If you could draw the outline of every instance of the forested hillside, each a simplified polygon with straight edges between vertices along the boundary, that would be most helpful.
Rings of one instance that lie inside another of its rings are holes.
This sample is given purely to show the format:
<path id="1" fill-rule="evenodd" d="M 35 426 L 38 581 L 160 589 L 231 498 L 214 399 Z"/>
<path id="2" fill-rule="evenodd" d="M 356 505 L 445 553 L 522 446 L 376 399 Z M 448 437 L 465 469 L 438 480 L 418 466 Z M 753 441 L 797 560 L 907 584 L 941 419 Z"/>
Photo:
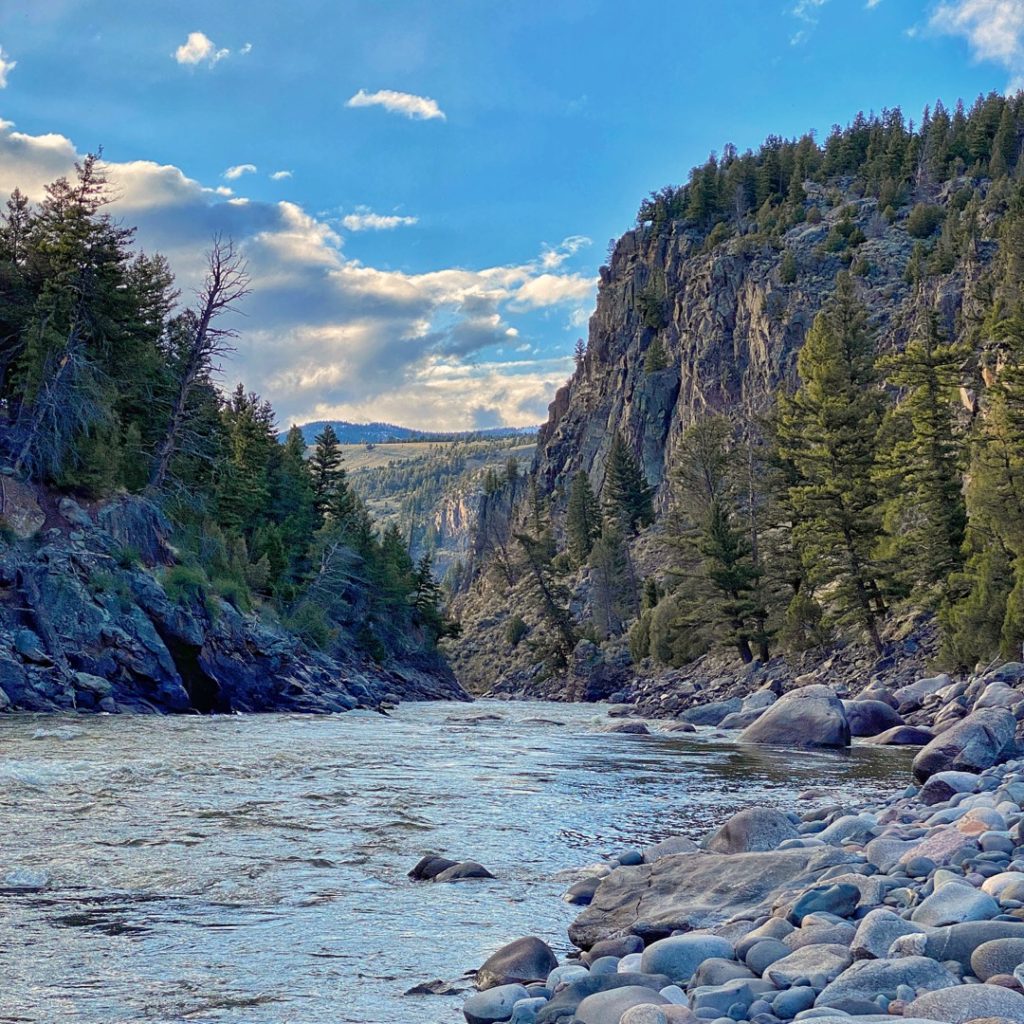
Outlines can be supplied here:
<path id="1" fill-rule="evenodd" d="M 913 651 L 916 659 L 959 670 L 998 656 L 1019 656 L 1024 637 L 1024 245 L 1024 97 L 992 95 L 950 110 L 938 103 L 914 125 L 897 110 L 857 118 L 823 140 L 769 138 L 756 153 L 727 148 L 692 171 L 687 184 L 652 193 L 602 269 L 598 305 L 574 375 L 553 402 L 529 487 L 512 488 L 481 531 L 481 551 L 458 605 L 466 634 L 454 656 L 461 679 L 486 687 L 488 652 L 501 651 L 499 688 L 557 694 L 606 693 L 718 651 L 738 665 L 783 657 L 795 665 L 851 642 L 864 649 L 866 671 Z"/>
<path id="2" fill-rule="evenodd" d="M 127 695 L 138 678 L 130 658 L 110 665 L 92 645 L 125 616 L 130 618 L 144 582 L 137 569 L 159 547 L 150 580 L 160 588 L 158 634 L 167 662 L 160 671 L 172 681 L 205 676 L 204 687 L 221 685 L 216 672 L 196 667 L 211 658 L 208 640 L 225 621 L 277 631 L 279 646 L 298 636 L 309 651 L 376 664 L 409 659 L 446 675 L 435 644 L 448 630 L 429 563 L 413 564 L 405 540 L 393 525 L 379 530 L 345 478 L 337 442 L 318 445 L 310 460 L 297 427 L 280 444 L 271 405 L 240 384 L 225 398 L 215 376 L 232 340 L 224 315 L 244 305 L 249 286 L 244 260 L 227 239 L 213 241 L 204 284 L 191 306 L 181 298 L 166 260 L 134 249 L 131 232 L 108 215 L 110 194 L 99 162 L 91 156 L 79 166 L 75 180 L 56 180 L 36 207 L 15 191 L 0 219 L 0 470 L 5 476 L 2 510 L 6 529 L 0 547 L 8 589 L 0 606 L 0 630 L 22 641 L 65 675 L 46 700 L 76 702 L 77 671 L 123 684 Z M 120 531 L 94 528 L 112 499 L 142 523 L 137 545 L 127 529 L 117 550 L 100 550 Z M 48 585 L 73 591 L 74 607 L 48 606 L 33 579 L 49 570 Z M 80 638 L 67 632 L 90 617 L 96 618 L 96 633 Z M 176 615 L 191 619 L 185 638 L 166 623 Z M 19 662 L 11 685 L 30 691 Z M 52 570 L 58 554 L 82 565 Z M 69 621 L 55 625 L 48 617 L 65 612 Z M 42 539 L 58 548 L 39 554 Z M 280 660 L 263 671 L 282 672 Z"/>

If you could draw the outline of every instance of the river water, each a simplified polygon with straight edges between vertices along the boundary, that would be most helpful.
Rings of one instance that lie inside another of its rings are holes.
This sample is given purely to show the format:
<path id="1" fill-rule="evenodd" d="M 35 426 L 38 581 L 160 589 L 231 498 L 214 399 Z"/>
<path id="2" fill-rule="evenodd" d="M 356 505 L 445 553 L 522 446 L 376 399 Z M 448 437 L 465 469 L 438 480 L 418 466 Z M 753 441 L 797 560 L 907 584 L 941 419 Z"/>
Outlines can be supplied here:
<path id="1" fill-rule="evenodd" d="M 862 748 L 844 754 L 749 750 L 711 737 L 607 735 L 595 730 L 603 710 L 592 706 L 478 703 L 474 705 L 406 705 L 390 719 L 362 711 L 335 717 L 267 716 L 183 718 L 3 716 L 0 725 L 0 1021 L 24 1023 L 216 1022 L 220 1024 L 435 1024 L 460 1021 L 461 996 L 403 996 L 412 985 L 437 978 L 454 980 L 508 940 L 533 932 L 567 952 L 566 927 L 576 911 L 558 899 L 568 882 L 556 874 L 594 861 L 607 851 L 680 833 L 698 836 L 743 805 L 780 804 L 808 785 L 860 798 L 906 785 L 908 756 L 899 750 Z M 452 885 L 412 884 L 405 873 L 426 850 L 482 861 L 498 878 Z"/>

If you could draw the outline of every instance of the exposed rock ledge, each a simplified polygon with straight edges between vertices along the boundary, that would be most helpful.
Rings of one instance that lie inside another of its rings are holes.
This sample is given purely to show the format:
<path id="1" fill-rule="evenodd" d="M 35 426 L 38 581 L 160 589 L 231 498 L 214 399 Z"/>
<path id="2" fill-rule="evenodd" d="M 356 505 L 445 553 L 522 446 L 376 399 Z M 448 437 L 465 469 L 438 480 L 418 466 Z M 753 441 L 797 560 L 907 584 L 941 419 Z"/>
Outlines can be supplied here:
<path id="1" fill-rule="evenodd" d="M 469 699 L 441 658 L 424 657 L 381 667 L 355 653 L 325 654 L 311 649 L 283 628 L 213 597 L 170 596 L 161 583 L 162 569 L 175 563 L 168 523 L 154 504 L 125 495 L 90 513 L 66 497 L 58 502 L 4 477 L 1 515 L 7 536 L 0 538 L 0 709 L 163 713 L 257 711 L 338 712 L 360 707 L 377 708 L 407 700 Z"/>

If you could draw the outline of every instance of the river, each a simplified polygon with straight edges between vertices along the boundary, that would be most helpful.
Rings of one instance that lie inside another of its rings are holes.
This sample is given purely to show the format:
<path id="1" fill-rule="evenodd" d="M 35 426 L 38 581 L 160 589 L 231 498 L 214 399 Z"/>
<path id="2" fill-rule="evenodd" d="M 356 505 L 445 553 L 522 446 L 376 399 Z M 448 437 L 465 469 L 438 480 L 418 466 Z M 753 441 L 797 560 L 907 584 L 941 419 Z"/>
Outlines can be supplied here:
<path id="1" fill-rule="evenodd" d="M 474 705 L 405 705 L 390 718 L 360 711 L 332 718 L 280 715 L 198 718 L 4 716 L 0 721 L 0 978 L 0 1021 L 22 1024 L 161 1022 L 236 1024 L 438 1024 L 461 1021 L 461 997 L 405 997 L 406 988 L 435 978 L 454 980 L 503 943 L 524 934 L 539 934 L 564 953 L 566 926 L 577 911 L 558 899 L 568 880 L 556 876 L 622 846 L 681 833 L 697 836 L 743 805 L 782 804 L 808 785 L 865 797 L 907 784 L 907 752 L 863 747 L 843 754 L 750 750 L 713 737 L 608 735 L 595 730 L 603 709 L 587 706 L 478 703 Z M 405 873 L 427 849 L 481 861 L 498 879 L 452 885 L 412 884 Z"/>

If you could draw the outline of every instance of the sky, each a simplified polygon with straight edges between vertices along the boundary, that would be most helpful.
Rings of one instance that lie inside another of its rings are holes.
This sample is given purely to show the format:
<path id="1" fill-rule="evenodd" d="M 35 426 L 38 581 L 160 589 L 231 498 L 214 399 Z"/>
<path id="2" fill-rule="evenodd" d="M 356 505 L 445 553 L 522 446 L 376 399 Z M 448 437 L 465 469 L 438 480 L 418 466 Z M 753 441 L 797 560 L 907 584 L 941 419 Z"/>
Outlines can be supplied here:
<path id="1" fill-rule="evenodd" d="M 383 420 L 422 429 L 469 429 L 542 423 L 555 390 L 571 374 L 574 342 L 585 335 L 609 241 L 630 227 L 641 199 L 655 188 L 685 182 L 690 168 L 731 141 L 743 151 L 772 133 L 788 137 L 849 121 L 858 112 L 897 106 L 916 119 L 926 103 L 1024 87 L 1024 0 L 630 0 L 295 0 L 131 0 L 0 0 L 0 198 L 17 185 L 35 199 L 82 154 L 101 148 L 118 195 L 113 215 L 138 228 L 137 245 L 168 256 L 189 300 L 213 233 L 229 235 L 247 254 L 252 282 L 233 355 L 223 368 L 225 388 L 240 380 L 273 402 L 281 425 L 320 419 Z"/>

